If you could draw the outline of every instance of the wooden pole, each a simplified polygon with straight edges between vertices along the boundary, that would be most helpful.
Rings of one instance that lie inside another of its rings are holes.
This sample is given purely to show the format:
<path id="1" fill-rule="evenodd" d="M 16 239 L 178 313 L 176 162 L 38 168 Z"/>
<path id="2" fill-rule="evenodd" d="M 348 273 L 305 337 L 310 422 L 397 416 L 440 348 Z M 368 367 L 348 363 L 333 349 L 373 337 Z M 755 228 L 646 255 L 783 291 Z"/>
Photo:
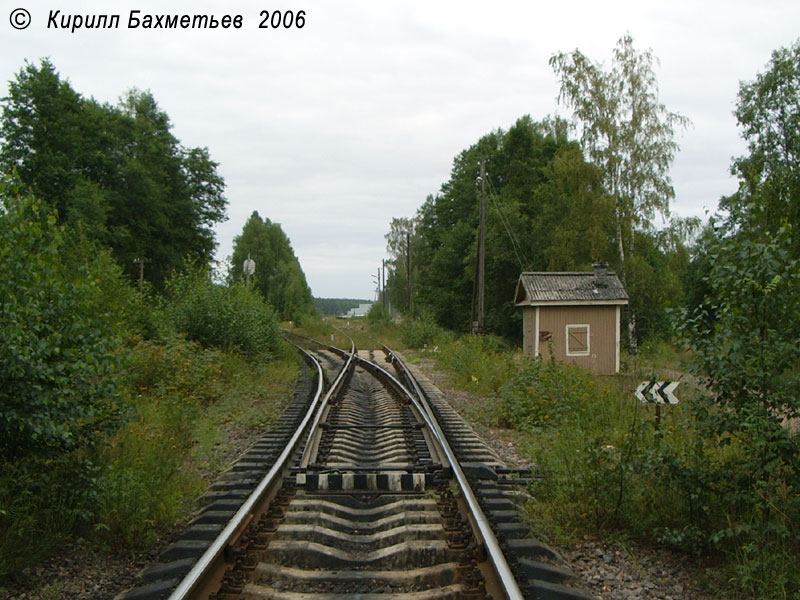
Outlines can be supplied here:
<path id="1" fill-rule="evenodd" d="M 484 334 L 485 304 L 484 300 L 485 296 L 485 179 L 486 175 L 485 168 L 485 160 L 481 160 L 479 181 L 480 191 L 479 225 L 478 240 L 475 292 L 476 296 L 474 300 L 475 312 L 472 325 L 472 334 Z"/>
<path id="2" fill-rule="evenodd" d="M 411 255 L 410 232 L 407 232 L 406 237 L 406 258 L 407 280 L 407 309 L 409 317 L 413 315 L 412 296 L 412 287 L 411 264 Z"/>

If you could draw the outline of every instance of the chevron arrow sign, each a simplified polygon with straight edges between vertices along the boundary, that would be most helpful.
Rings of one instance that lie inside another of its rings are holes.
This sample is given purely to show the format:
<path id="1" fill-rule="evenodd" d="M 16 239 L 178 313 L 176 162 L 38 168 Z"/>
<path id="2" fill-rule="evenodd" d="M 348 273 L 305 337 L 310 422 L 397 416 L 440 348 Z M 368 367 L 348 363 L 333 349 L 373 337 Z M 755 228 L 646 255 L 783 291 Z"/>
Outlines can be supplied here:
<path id="1" fill-rule="evenodd" d="M 676 388 L 679 384 L 678 382 L 650 381 L 640 382 L 635 391 L 635 396 L 643 403 L 672 404 L 677 404 L 680 402 L 673 393 Z"/>

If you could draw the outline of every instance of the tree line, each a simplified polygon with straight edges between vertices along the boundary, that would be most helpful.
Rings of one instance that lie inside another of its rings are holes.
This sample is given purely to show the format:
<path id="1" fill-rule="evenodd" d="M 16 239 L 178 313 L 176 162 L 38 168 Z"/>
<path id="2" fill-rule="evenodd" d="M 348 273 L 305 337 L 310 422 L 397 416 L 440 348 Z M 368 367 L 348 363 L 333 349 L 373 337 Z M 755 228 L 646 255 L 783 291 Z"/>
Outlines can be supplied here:
<path id="1" fill-rule="evenodd" d="M 52 209 L 58 220 L 74 235 L 109 251 L 133 281 L 141 276 L 161 291 L 169 274 L 182 269 L 186 263 L 210 264 L 216 247 L 213 226 L 227 220 L 225 186 L 207 147 L 184 147 L 172 133 L 172 122 L 149 91 L 129 89 L 115 106 L 82 96 L 57 73 L 54 65 L 46 58 L 38 66 L 28 62 L 9 84 L 9 93 L 3 100 L 0 122 L 0 170 Z M 278 224 L 254 222 L 255 212 L 234 242 L 232 282 L 240 278 L 241 262 L 249 252 L 260 262 L 256 288 L 286 319 L 314 313 L 310 290 L 289 241 Z"/>
<path id="2" fill-rule="evenodd" d="M 146 278 L 160 288 L 169 273 L 180 268 L 186 258 L 201 263 L 210 262 L 215 246 L 212 226 L 225 220 L 224 182 L 207 148 L 184 148 L 171 132 L 171 121 L 149 92 L 133 89 L 127 92 L 116 106 L 83 97 L 58 75 L 52 62 L 44 59 L 39 66 L 29 63 L 12 80 L 2 106 L 0 164 L 3 173 L 17 177 L 24 187 L 54 210 L 60 223 L 103 248 L 110 248 L 119 265 L 132 277 L 137 277 L 140 269 L 134 260 L 146 259 Z"/>
<path id="3" fill-rule="evenodd" d="M 575 111 L 571 120 L 548 116 L 540 120 L 524 115 L 508 128 L 489 132 L 455 157 L 449 179 L 424 201 L 413 217 L 394 218 L 386 236 L 390 267 L 386 293 L 394 307 L 411 316 L 430 315 L 441 325 L 457 331 L 469 331 L 475 273 L 479 204 L 477 180 L 481 160 L 486 163 L 486 328 L 513 341 L 520 337 L 521 317 L 513 304 L 513 291 L 521 270 L 561 271 L 590 270 L 593 262 L 607 262 L 622 279 L 631 299 L 624 324 L 631 352 L 648 339 L 666 339 L 674 334 L 669 315 L 702 302 L 707 288 L 707 244 L 739 229 L 797 223 L 797 185 L 780 164 L 793 161 L 790 145 L 797 135 L 793 104 L 796 93 L 790 67 L 777 65 L 751 85 L 743 85 L 736 114 L 751 146 L 751 155 L 735 160 L 732 171 L 740 177 L 740 191 L 719 203 L 725 217 L 704 228 L 699 218 L 680 218 L 670 214 L 670 202 L 675 196 L 668 170 L 678 148 L 675 135 L 690 124 L 689 118 L 671 111 L 660 102 L 652 50 L 636 51 L 630 34 L 619 39 L 610 68 L 594 62 L 579 51 L 555 53 L 549 61 L 561 83 L 560 101 Z M 762 142 L 753 146 L 753 136 L 761 136 Z M 759 106 L 768 99 L 779 105 Z"/>
<path id="4" fill-rule="evenodd" d="M 150 92 L 132 89 L 115 106 L 81 96 L 47 59 L 36 65 L 27 62 L 10 83 L 0 111 L 0 366 L 0 594 L 3 579 L 49 552 L 68 536 L 79 535 L 114 546 L 145 542 L 160 528 L 169 527 L 186 500 L 198 492 L 182 471 L 194 458 L 202 418 L 216 415 L 211 405 L 244 402 L 265 387 L 263 381 L 236 392 L 238 383 L 263 377 L 266 369 L 291 370 L 291 360 L 281 358 L 280 320 L 304 318 L 316 312 L 302 270 L 281 227 L 254 214 L 234 242 L 234 269 L 216 273 L 212 261 L 216 244 L 213 227 L 226 219 L 225 183 L 206 147 L 186 147 L 173 135 L 171 121 Z M 259 263 L 253 280 L 242 281 L 241 262 L 249 253 Z"/>
<path id="5" fill-rule="evenodd" d="M 224 286 L 213 279 L 210 265 L 216 244 L 212 227 L 226 218 L 225 184 L 207 148 L 185 148 L 171 132 L 171 121 L 150 93 L 132 89 L 114 106 L 80 96 L 47 59 L 37 65 L 27 63 L 9 84 L 8 95 L 2 99 L 0 159 L 0 262 L 3 266 L 3 326 L 0 404 L 1 457 L 46 454 L 83 445 L 75 428 L 104 420 L 98 406 L 114 400 L 113 350 L 132 336 L 166 340 L 166 331 L 180 332 L 205 346 L 218 346 L 254 354 L 274 348 L 277 319 L 295 319 L 316 313 L 303 272 L 281 227 L 254 214 L 234 242 L 234 264 L 251 254 L 259 263 L 251 291 L 244 291 L 241 269 L 232 269 Z M 160 318 L 141 315 L 146 311 L 164 315 L 170 326 L 154 325 Z M 259 324 L 241 322 L 242 314 L 259 314 Z"/>
<path id="6" fill-rule="evenodd" d="M 346 314 L 350 309 L 355 308 L 362 304 L 368 303 L 370 300 L 362 299 L 338 298 L 318 298 L 314 297 L 314 302 L 320 314 L 324 316 L 338 316 Z"/>
<path id="7" fill-rule="evenodd" d="M 659 100 L 652 50 L 636 51 L 630 34 L 619 39 L 610 69 L 594 62 L 579 51 L 555 53 L 549 61 L 561 83 L 560 101 L 574 110 L 573 119 L 521 117 L 510 127 L 489 132 L 455 157 L 449 179 L 425 199 L 413 217 L 393 218 L 386 236 L 389 270 L 386 293 L 393 307 L 412 317 L 427 315 L 443 326 L 456 331 L 469 331 L 476 263 L 479 198 L 476 182 L 481 160 L 486 163 L 486 328 L 513 341 L 519 338 L 522 320 L 511 299 L 521 270 L 561 271 L 590 270 L 594 261 L 608 262 L 626 286 L 631 299 L 624 325 L 631 352 L 647 339 L 666 339 L 675 334 L 670 315 L 700 307 L 710 289 L 708 278 L 716 244 L 729 238 L 774 239 L 778 231 L 786 231 L 791 256 L 798 256 L 798 236 L 791 233 L 800 219 L 797 161 L 798 116 L 797 45 L 775 51 L 768 69 L 752 82 L 742 84 L 735 113 L 750 153 L 733 161 L 732 171 L 740 180 L 738 192 L 719 200 L 720 213 L 704 225 L 699 218 L 680 218 L 670 214 L 670 202 L 675 196 L 668 170 L 678 148 L 675 135 L 690 124 L 689 118 L 669 110 Z"/>
<path id="8" fill-rule="evenodd" d="M 521 332 L 521 313 L 514 307 L 513 292 L 521 271 L 560 271 L 591 270 L 593 262 L 605 261 L 624 278 L 631 300 L 631 311 L 638 315 L 635 337 L 641 339 L 668 335 L 666 311 L 681 305 L 683 298 L 682 280 L 690 266 L 688 244 L 699 223 L 693 219 L 672 218 L 664 228 L 634 226 L 634 219 L 625 217 L 613 195 L 606 191 L 601 168 L 586 159 L 580 143 L 570 137 L 568 123 L 555 117 L 537 121 L 526 115 L 506 130 L 491 131 L 455 158 L 450 177 L 437 194 L 428 196 L 413 219 L 394 218 L 386 241 L 391 263 L 386 292 L 393 306 L 407 311 L 409 282 L 412 289 L 414 314 L 430 313 L 440 325 L 461 332 L 469 329 L 473 293 L 479 205 L 476 184 L 479 161 L 486 160 L 486 328 L 491 332 L 516 341 Z M 625 259 L 619 252 L 619 231 L 625 232 L 627 252 Z M 625 278 L 626 271 L 637 275 Z"/>

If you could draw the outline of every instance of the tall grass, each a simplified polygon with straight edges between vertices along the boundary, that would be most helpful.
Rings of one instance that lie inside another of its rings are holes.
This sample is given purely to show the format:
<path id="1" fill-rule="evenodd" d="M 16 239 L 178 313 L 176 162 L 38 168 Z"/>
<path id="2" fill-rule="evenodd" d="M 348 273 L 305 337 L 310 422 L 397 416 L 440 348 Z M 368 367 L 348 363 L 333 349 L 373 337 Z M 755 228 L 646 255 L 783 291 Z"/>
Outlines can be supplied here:
<path id="1" fill-rule="evenodd" d="M 492 336 L 465 336 L 457 340 L 442 345 L 436 355 L 439 363 L 448 373 L 453 384 L 474 393 L 494 398 L 498 396 L 501 387 L 512 375 L 516 368 L 515 362 L 502 339 Z"/>
<path id="2" fill-rule="evenodd" d="M 216 452 L 225 428 L 236 428 L 241 434 L 267 427 L 277 416 L 289 397 L 298 371 L 297 362 L 288 354 L 282 360 L 258 363 L 246 360 L 240 355 L 216 349 L 203 349 L 197 344 L 177 338 L 167 344 L 155 344 L 142 341 L 133 350 L 128 403 L 133 417 L 106 446 L 101 456 L 102 466 L 98 498 L 99 511 L 97 527 L 102 537 L 110 542 L 140 545 L 180 519 L 189 504 L 208 483 L 207 478 L 222 467 Z"/>
<path id="3" fill-rule="evenodd" d="M 28 460 L 0 464 L 0 581 L 50 555 L 65 540 L 77 537 L 118 550 L 141 547 L 183 519 L 192 500 L 208 485 L 210 478 L 230 460 L 228 433 L 239 439 L 257 435 L 271 424 L 290 398 L 300 369 L 296 355 L 285 345 L 273 352 L 269 362 L 214 348 L 202 348 L 199 344 L 177 337 L 161 342 L 140 340 L 128 348 L 124 363 L 129 365 L 122 397 L 119 401 L 126 423 L 90 449 L 65 454 L 57 458 Z"/>
<path id="4" fill-rule="evenodd" d="M 748 514 L 740 496 L 748 486 L 743 445 L 732 438 L 706 439 L 700 435 L 694 405 L 706 391 L 685 381 L 680 390 L 681 405 L 661 407 L 661 420 L 656 424 L 654 404 L 642 405 L 633 394 L 638 382 L 664 370 L 675 374 L 675 364 L 669 364 L 678 354 L 662 346 L 654 347 L 654 355 L 641 359 L 642 373 L 601 378 L 564 363 L 533 360 L 508 350 L 491 338 L 469 337 L 442 346 L 437 353 L 428 353 L 448 375 L 453 386 L 486 396 L 485 408 L 472 416 L 486 424 L 517 429 L 522 435 L 518 450 L 535 464 L 540 477 L 531 485 L 528 512 L 534 532 L 550 542 L 570 542 L 589 536 L 626 536 L 664 544 L 692 553 L 715 557 L 718 566 L 711 573 L 707 586 L 728 598 L 790 598 L 800 590 L 800 574 L 795 566 L 800 557 L 797 518 L 800 501 L 789 493 L 772 507 L 771 522 L 780 515 L 782 527 L 772 527 L 764 514 Z M 773 483 L 763 482 L 778 496 Z"/>

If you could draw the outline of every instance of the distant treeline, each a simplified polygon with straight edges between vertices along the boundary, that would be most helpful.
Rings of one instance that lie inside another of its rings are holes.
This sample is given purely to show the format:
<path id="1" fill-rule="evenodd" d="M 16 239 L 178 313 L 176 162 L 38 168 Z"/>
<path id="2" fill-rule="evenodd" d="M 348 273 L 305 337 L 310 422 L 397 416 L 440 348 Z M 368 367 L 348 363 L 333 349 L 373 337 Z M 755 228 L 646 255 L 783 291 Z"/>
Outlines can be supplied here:
<path id="1" fill-rule="evenodd" d="M 369 300 L 361 299 L 331 298 L 316 298 L 315 296 L 314 301 L 315 306 L 322 316 L 335 316 L 344 314 L 352 308 L 356 308 L 361 304 L 369 302 Z"/>

